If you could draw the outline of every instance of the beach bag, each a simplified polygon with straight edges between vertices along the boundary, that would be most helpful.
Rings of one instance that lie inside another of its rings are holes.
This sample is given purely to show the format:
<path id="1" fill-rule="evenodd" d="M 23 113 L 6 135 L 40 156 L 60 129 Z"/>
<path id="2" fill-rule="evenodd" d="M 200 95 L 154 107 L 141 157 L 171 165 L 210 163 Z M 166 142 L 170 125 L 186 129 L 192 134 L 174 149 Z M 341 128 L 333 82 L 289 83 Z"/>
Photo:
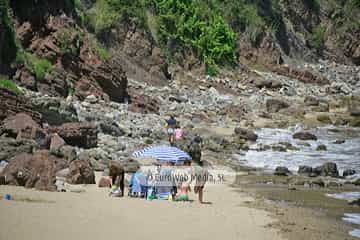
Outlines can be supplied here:
<path id="1" fill-rule="evenodd" d="M 119 186 L 118 188 L 115 184 L 111 189 L 109 196 L 112 197 L 122 197 L 123 195 L 122 191 L 121 190 Z"/>

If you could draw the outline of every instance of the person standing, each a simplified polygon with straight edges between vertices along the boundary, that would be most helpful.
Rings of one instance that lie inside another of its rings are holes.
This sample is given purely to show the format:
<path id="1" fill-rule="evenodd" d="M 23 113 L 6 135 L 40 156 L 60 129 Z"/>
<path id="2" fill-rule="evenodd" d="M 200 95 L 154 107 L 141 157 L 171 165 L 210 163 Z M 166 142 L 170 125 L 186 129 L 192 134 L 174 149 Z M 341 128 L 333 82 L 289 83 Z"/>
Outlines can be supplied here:
<path id="1" fill-rule="evenodd" d="M 208 172 L 204 167 L 203 161 L 199 161 L 197 166 L 194 167 L 195 175 L 195 180 L 194 193 L 197 194 L 198 194 L 198 200 L 200 204 L 204 203 L 203 198 L 203 193 L 204 187 L 208 178 Z"/>
<path id="2" fill-rule="evenodd" d="M 174 116 L 172 114 L 168 120 L 166 120 L 167 124 L 167 128 L 168 140 L 170 145 L 173 146 L 174 142 L 175 129 L 177 122 Z"/>

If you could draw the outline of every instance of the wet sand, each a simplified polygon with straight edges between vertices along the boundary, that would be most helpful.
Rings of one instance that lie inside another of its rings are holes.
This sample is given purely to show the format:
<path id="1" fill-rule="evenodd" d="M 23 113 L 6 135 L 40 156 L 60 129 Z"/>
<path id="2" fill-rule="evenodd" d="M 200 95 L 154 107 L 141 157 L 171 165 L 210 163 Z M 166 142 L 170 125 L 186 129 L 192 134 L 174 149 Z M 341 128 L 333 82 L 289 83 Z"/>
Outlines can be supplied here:
<path id="1" fill-rule="evenodd" d="M 182 203 L 156 200 L 152 201 L 146 201 L 142 199 L 122 198 L 110 198 L 107 194 L 109 189 L 101 189 L 94 185 L 83 187 L 87 190 L 83 193 L 70 193 L 44 192 L 9 186 L 0 186 L 0 196 L 10 193 L 14 197 L 13 201 L 0 200 L 0 239 L 22 240 L 24 239 L 51 240 L 108 239 L 192 239 L 196 240 L 207 239 L 279 240 L 283 239 L 276 228 L 268 227 L 277 222 L 267 212 L 244 205 L 253 200 L 244 194 L 240 194 L 226 184 L 209 186 L 205 189 L 205 200 L 212 204 L 200 204 L 195 201 L 190 203 Z M 196 200 L 195 195 L 192 191 L 190 198 Z"/>

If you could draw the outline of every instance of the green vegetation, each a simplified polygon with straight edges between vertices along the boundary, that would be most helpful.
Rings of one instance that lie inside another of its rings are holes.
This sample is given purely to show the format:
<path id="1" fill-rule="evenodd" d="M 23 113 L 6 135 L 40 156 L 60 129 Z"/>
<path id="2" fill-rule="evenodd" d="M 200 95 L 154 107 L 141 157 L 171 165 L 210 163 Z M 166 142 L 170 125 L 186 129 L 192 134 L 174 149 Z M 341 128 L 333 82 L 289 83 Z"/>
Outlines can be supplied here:
<path id="1" fill-rule="evenodd" d="M 13 92 L 18 95 L 22 94 L 22 92 L 13 81 L 6 79 L 0 79 L 0 87 L 7 89 Z"/>
<path id="2" fill-rule="evenodd" d="M 80 54 L 80 50 L 83 43 L 83 33 L 78 30 L 74 28 L 70 28 L 68 29 L 64 29 L 60 32 L 58 37 L 60 50 L 62 54 L 70 54 L 76 56 Z"/>
<path id="3" fill-rule="evenodd" d="M 4 63 L 9 64 L 15 59 L 16 55 L 17 47 L 15 39 L 15 33 L 14 26 L 9 15 L 9 0 L 0 0 L 0 25 L 2 29 L 3 27 L 4 36 L 1 41 L 1 47 L 2 49 L 0 57 L 0 61 Z"/>
<path id="4" fill-rule="evenodd" d="M 23 50 L 21 50 L 17 52 L 16 61 L 17 63 L 22 64 L 33 74 L 35 75 L 37 81 L 38 80 L 42 80 L 44 79 L 46 74 L 50 74 L 52 71 L 53 67 L 51 63 L 48 60 L 39 58 L 35 55 L 27 52 Z"/>
<path id="5" fill-rule="evenodd" d="M 137 20 L 138 24 L 143 25 L 145 24 L 146 20 L 144 8 L 142 2 L 139 0 L 97 0 L 94 6 L 85 13 L 85 24 L 93 30 L 97 36 L 101 36 L 103 34 L 107 32 L 114 26 L 116 22 L 121 21 L 128 21 L 131 17 Z"/>
<path id="6" fill-rule="evenodd" d="M 97 55 L 98 56 L 104 61 L 106 61 L 110 59 L 110 54 L 108 50 L 102 45 L 98 43 L 97 42 L 94 48 L 95 52 Z"/>
<path id="7" fill-rule="evenodd" d="M 236 35 L 218 11 L 207 11 L 201 3 L 201 1 L 179 0 L 172 0 L 168 1 L 162 0 L 153 0 L 151 5 L 157 16 L 158 24 L 158 31 L 160 44 L 169 52 L 170 56 L 174 56 L 176 52 L 186 49 L 193 51 L 202 62 L 206 64 L 206 69 L 207 73 L 213 75 L 217 73 L 217 65 L 235 64 L 237 58 L 236 49 Z"/>
<path id="8" fill-rule="evenodd" d="M 312 40 L 315 48 L 319 51 L 321 51 L 323 49 L 325 41 L 325 37 L 326 29 L 324 26 L 317 26 L 313 31 Z"/>

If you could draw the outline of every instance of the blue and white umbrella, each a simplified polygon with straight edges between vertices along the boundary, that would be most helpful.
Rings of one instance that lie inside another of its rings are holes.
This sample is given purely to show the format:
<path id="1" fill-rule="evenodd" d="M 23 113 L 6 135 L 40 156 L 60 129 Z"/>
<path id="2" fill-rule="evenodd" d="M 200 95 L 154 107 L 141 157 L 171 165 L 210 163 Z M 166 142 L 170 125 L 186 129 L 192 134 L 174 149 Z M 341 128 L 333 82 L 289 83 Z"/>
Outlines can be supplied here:
<path id="1" fill-rule="evenodd" d="M 169 146 L 152 146 L 150 147 L 144 148 L 143 150 L 137 151 L 132 154 L 135 157 L 151 157 L 156 159 L 161 162 L 173 162 L 175 163 L 185 161 L 190 161 L 192 158 L 185 152 L 175 147 Z"/>

